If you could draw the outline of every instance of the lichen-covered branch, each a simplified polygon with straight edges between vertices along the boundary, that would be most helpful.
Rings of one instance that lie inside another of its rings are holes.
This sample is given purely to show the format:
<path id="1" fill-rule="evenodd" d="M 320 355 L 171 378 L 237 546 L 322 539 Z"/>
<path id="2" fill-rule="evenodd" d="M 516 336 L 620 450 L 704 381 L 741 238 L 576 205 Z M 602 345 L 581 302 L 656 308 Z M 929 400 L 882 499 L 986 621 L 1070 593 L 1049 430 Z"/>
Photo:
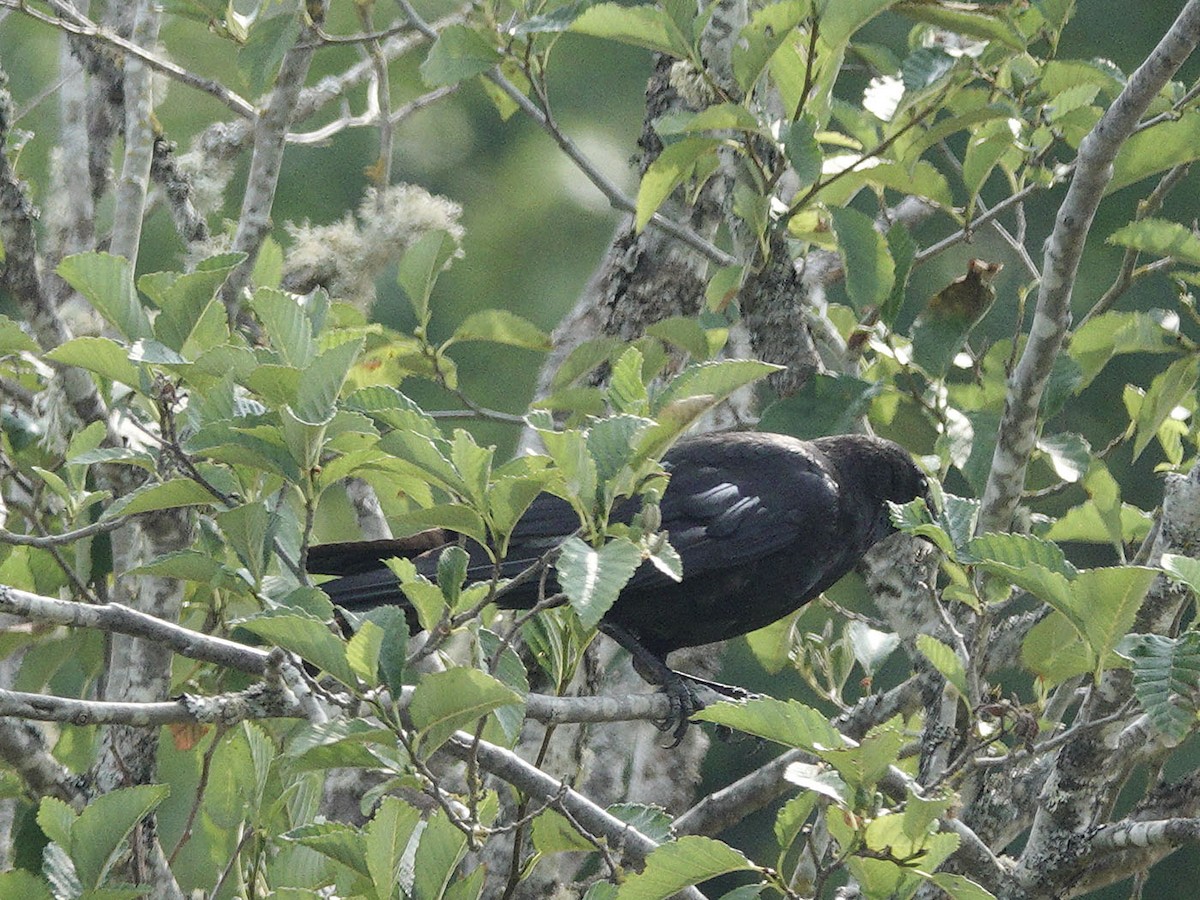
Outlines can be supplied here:
<path id="1" fill-rule="evenodd" d="M 232 271 L 221 291 L 221 297 L 231 321 L 236 321 L 241 302 L 241 293 L 248 283 L 259 250 L 271 227 L 271 214 L 286 142 L 286 135 L 294 115 L 314 51 L 316 33 L 311 21 L 301 29 L 296 41 L 285 54 L 276 79 L 276 85 L 264 109 L 255 121 L 252 157 L 237 228 L 231 250 L 246 254 L 246 260 Z M 314 9 L 323 19 L 324 2 L 309 3 L 310 14 Z"/>
<path id="2" fill-rule="evenodd" d="M 981 531 L 1007 530 L 1024 487 L 1025 471 L 1038 434 L 1038 409 L 1042 394 L 1070 325 L 1072 290 L 1093 217 L 1111 177 L 1113 160 L 1155 97 L 1192 52 L 1200 38 L 1200 0 L 1189 0 L 1172 26 L 1091 131 L 1081 142 L 1075 172 L 1046 246 L 1035 314 L 1027 343 L 1011 379 L 980 515 Z"/>

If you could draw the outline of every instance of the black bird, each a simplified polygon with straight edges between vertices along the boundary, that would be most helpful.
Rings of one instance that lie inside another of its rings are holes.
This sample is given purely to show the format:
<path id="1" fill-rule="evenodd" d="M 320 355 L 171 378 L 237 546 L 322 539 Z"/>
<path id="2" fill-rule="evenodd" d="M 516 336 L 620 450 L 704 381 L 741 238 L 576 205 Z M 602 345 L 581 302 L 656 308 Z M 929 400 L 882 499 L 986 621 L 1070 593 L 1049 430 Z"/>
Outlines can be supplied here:
<path id="1" fill-rule="evenodd" d="M 725 687 L 671 671 L 664 660 L 668 652 L 743 635 L 784 617 L 826 590 L 857 564 L 869 548 L 893 531 L 887 501 L 902 503 L 929 495 L 926 479 L 907 451 L 891 441 L 857 434 L 805 441 L 775 433 L 706 433 L 682 440 L 662 458 L 671 478 L 660 502 L 661 524 L 682 560 L 683 580 L 677 583 L 645 561 L 600 622 L 600 629 L 631 651 L 639 674 L 666 690 L 678 715 L 676 736 L 681 735 L 688 715 L 700 706 L 683 678 L 718 689 Z M 337 605 L 353 610 L 406 602 L 395 576 L 381 561 L 396 556 L 414 558 L 420 570 L 432 575 L 440 548 L 456 537 L 436 530 L 404 539 L 324 544 L 309 548 L 309 572 L 344 576 L 321 585 Z M 580 527 L 577 515 L 564 500 L 544 493 L 537 498 L 515 528 L 500 574 L 509 578 L 528 568 Z M 503 594 L 497 603 L 507 609 L 529 609 L 544 588 L 547 596 L 558 589 L 551 574 L 543 588 L 535 578 Z M 477 545 L 471 549 L 470 578 L 490 578 L 494 569 Z M 629 521 L 640 507 L 633 500 L 618 510 L 613 519 Z"/>

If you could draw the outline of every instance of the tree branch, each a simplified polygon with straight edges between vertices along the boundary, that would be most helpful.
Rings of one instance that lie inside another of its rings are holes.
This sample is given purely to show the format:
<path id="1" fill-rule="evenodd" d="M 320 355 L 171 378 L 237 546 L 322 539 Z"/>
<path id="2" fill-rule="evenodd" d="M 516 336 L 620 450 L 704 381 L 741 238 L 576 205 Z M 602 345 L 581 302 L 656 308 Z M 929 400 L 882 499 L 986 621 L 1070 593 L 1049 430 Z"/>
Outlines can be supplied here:
<path id="1" fill-rule="evenodd" d="M 1054 229 L 1046 245 L 1036 309 L 1028 340 L 1011 380 L 979 519 L 980 532 L 1007 530 L 1024 486 L 1026 467 L 1036 440 L 1039 402 L 1070 325 L 1072 288 L 1095 211 L 1112 176 L 1112 162 L 1155 97 L 1200 41 L 1200 0 L 1190 0 L 1149 57 L 1130 78 L 1124 89 L 1081 143 L 1074 177 L 1057 215 Z"/>

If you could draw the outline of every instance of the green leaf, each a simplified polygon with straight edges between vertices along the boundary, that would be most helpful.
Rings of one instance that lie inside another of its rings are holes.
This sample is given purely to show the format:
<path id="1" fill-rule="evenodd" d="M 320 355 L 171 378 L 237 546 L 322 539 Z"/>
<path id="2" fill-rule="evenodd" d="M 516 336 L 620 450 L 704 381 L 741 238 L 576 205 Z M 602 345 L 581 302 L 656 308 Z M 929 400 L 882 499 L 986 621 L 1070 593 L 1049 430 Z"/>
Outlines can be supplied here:
<path id="1" fill-rule="evenodd" d="M 845 741 L 820 711 L 794 700 L 784 701 L 764 697 L 741 703 L 718 703 L 704 708 L 693 715 L 693 720 L 713 722 L 790 747 L 812 750 L 820 747 L 833 748 L 844 746 Z"/>
<path id="2" fill-rule="evenodd" d="M 406 295 L 421 325 L 427 324 L 429 319 L 429 299 L 437 279 L 457 251 L 458 245 L 453 236 L 444 231 L 433 231 L 424 235 L 407 249 L 398 266 L 397 282 Z M 451 25 L 442 34 L 443 39 L 452 29 L 463 29 L 463 26 Z"/>
<path id="3" fill-rule="evenodd" d="M 77 814 L 67 803 L 52 796 L 42 797 L 36 816 L 37 824 L 47 838 L 65 848 L 70 848 L 71 834 L 77 819 Z"/>
<path id="4" fill-rule="evenodd" d="M 738 40 L 733 43 L 730 58 L 734 77 L 742 91 L 748 94 L 778 49 L 787 41 L 794 38 L 796 28 L 811 9 L 811 0 L 784 0 L 784 2 L 770 3 L 754 11 L 748 24 L 743 27 Z"/>
<path id="5" fill-rule="evenodd" d="M 609 402 L 615 412 L 642 416 L 648 411 L 649 399 L 647 387 L 643 379 L 643 354 L 635 347 L 629 347 L 613 365 L 609 382 Z"/>
<path id="6" fill-rule="evenodd" d="M 129 342 L 152 337 L 150 321 L 134 289 L 132 271 L 129 261 L 122 257 L 100 252 L 88 252 L 65 257 L 56 269 L 57 274 L 88 300 Z"/>
<path id="7" fill-rule="evenodd" d="M 378 667 L 384 639 L 384 630 L 370 620 L 362 623 L 361 627 L 349 640 L 345 650 L 347 662 L 356 675 L 366 683 L 373 684 L 378 676 Z"/>
<path id="8" fill-rule="evenodd" d="M 1200 560 L 1190 557 L 1169 553 L 1163 553 L 1160 559 L 1160 566 L 1167 573 L 1190 587 L 1196 596 L 1200 597 Z"/>
<path id="9" fill-rule="evenodd" d="M 1200 265 L 1200 238 L 1190 228 L 1178 223 L 1156 218 L 1147 218 L 1132 222 L 1112 233 L 1106 242 L 1148 253 L 1158 257 L 1170 257 L 1177 261 L 1193 265 Z"/>
<path id="10" fill-rule="evenodd" d="M 963 163 L 963 181 L 972 199 L 977 195 L 993 170 L 1004 155 L 1013 148 L 1016 139 L 1008 121 L 987 122 L 980 128 L 973 131 L 968 141 Z"/>
<path id="11" fill-rule="evenodd" d="M 890 329 L 894 327 L 896 319 L 904 303 L 908 281 L 914 264 L 917 246 L 908 229 L 902 222 L 896 222 L 889 229 L 886 235 L 888 251 L 894 262 L 894 282 L 888 297 L 881 306 L 879 312 L 880 321 Z"/>
<path id="12" fill-rule="evenodd" d="M 758 426 L 765 431 L 783 433 L 806 439 L 853 431 L 857 420 L 866 415 L 872 402 L 883 390 L 882 384 L 866 381 L 850 375 L 816 373 L 810 377 L 798 391 L 769 405 L 763 412 Z"/>
<path id="13" fill-rule="evenodd" d="M 1011 568 L 1019 568 L 1031 565 L 1036 565 L 1073 580 L 1077 573 L 1074 567 L 1066 558 L 1061 548 L 1049 541 L 1029 535 L 988 533 L 970 541 L 966 547 L 967 553 L 963 558 L 964 562 L 998 563 Z"/>
<path id="14" fill-rule="evenodd" d="M 1179 118 L 1165 121 L 1134 134 L 1123 144 L 1113 164 L 1113 176 L 1104 192 L 1109 194 L 1149 176 L 1173 167 L 1191 162 L 1200 157 L 1200 112 L 1192 110 L 1180 114 Z"/>
<path id="15" fill-rule="evenodd" d="M 669 113 L 656 120 L 654 127 L 661 137 L 709 131 L 730 131 L 759 132 L 763 124 L 744 106 L 728 102 L 715 104 L 695 113 L 682 111 Z"/>
<path id="16" fill-rule="evenodd" d="M 814 747 L 815 754 L 835 767 L 846 783 L 852 787 L 872 790 L 887 771 L 889 767 L 898 763 L 900 753 L 907 740 L 900 716 L 873 728 L 857 746 L 845 746 L 827 745 Z"/>
<path id="17" fill-rule="evenodd" d="M 456 667 L 443 671 L 424 675 L 414 691 L 409 710 L 414 725 L 420 733 L 420 748 L 422 755 L 426 757 L 439 747 L 456 731 L 467 726 L 503 706 L 519 705 L 524 702 L 520 695 L 496 679 L 479 670 L 468 667 Z"/>
<path id="18" fill-rule="evenodd" d="M 361 338 L 340 343 L 317 356 L 305 369 L 297 390 L 296 402 L 292 410 L 301 422 L 311 425 L 322 425 L 328 423 L 335 415 L 337 398 L 351 367 L 362 350 L 363 344 Z"/>
<path id="19" fill-rule="evenodd" d="M 270 540 L 273 534 L 274 519 L 264 501 L 255 501 L 217 513 L 216 519 L 226 540 L 236 553 L 239 559 L 247 568 L 256 582 L 264 576 L 270 553 Z"/>
<path id="20" fill-rule="evenodd" d="M 483 519 L 475 509 L 467 505 L 446 503 L 420 510 L 416 510 L 404 515 L 402 520 L 405 525 L 417 531 L 432 528 L 443 528 L 468 536 L 480 544 L 486 546 L 488 542 L 487 528 Z"/>
<path id="21" fill-rule="evenodd" d="M 182 352 L 185 345 L 206 318 L 206 313 L 214 304 L 220 307 L 217 292 L 234 266 L 244 258 L 244 254 L 225 254 L 204 261 L 192 272 L 179 275 L 175 273 L 159 273 L 143 276 L 139 281 L 139 287 L 159 305 L 161 311 L 154 321 L 154 334 L 157 339 L 175 351 Z M 221 305 L 218 323 L 225 335 L 211 334 L 202 342 L 211 345 L 223 342 L 227 335 L 225 310 Z"/>
<path id="22" fill-rule="evenodd" d="M 114 381 L 122 383 L 136 389 L 140 385 L 139 369 L 129 361 L 128 350 L 110 339 L 99 337 L 79 337 L 66 342 L 46 353 L 44 358 L 66 365 L 82 368 Z"/>
<path id="23" fill-rule="evenodd" d="M 788 126 L 782 138 L 786 155 L 798 179 L 798 189 L 802 189 L 815 183 L 821 174 L 823 155 L 820 145 L 815 137 L 817 123 L 811 115 L 805 114 Z"/>
<path id="24" fill-rule="evenodd" d="M 690 42 L 679 30 L 675 23 L 664 10 L 650 5 L 628 7 L 615 3 L 601 3 L 589 8 L 570 25 L 570 31 L 641 47 L 683 59 L 690 55 Z"/>
<path id="25" fill-rule="evenodd" d="M 934 25 L 939 29 L 989 41 L 997 41 L 1014 50 L 1024 50 L 1026 42 L 1019 28 L 1011 21 L 1008 9 L 1000 6 L 992 7 L 981 4 L 959 4 L 954 6 L 912 0 L 895 4 L 892 10 L 915 20 Z"/>
<path id="26" fill-rule="evenodd" d="M 730 359 L 693 365 L 685 369 L 669 383 L 663 391 L 655 397 L 652 407 L 653 414 L 660 416 L 666 408 L 675 403 L 692 398 L 703 398 L 711 405 L 715 405 L 738 389 L 776 372 L 782 371 L 784 367 L 755 360 Z"/>
<path id="27" fill-rule="evenodd" d="M 403 686 L 407 653 L 407 647 L 410 635 L 406 616 L 404 610 L 395 606 L 388 606 L 369 611 L 365 617 L 383 631 L 378 656 L 379 678 L 394 697 L 399 697 Z"/>
<path id="28" fill-rule="evenodd" d="M 575 535 L 563 541 L 556 565 L 558 581 L 585 627 L 594 628 L 616 600 L 619 594 L 642 561 L 641 550 L 629 540 L 616 537 L 599 550 L 595 550 Z"/>
<path id="29" fill-rule="evenodd" d="M 395 796 L 385 796 L 364 830 L 364 853 L 366 866 L 377 897 L 390 898 L 396 895 L 401 873 L 401 867 L 411 839 L 421 820 L 421 811 L 415 806 L 405 803 Z"/>
<path id="30" fill-rule="evenodd" d="M 252 308 L 262 323 L 272 346 L 279 354 L 279 358 L 289 366 L 299 369 L 306 367 L 314 357 L 316 350 L 311 322 L 301 306 L 298 297 L 278 289 L 270 288 L 259 288 L 254 293 L 251 303 Z"/>
<path id="31" fill-rule="evenodd" d="M 1130 634 L 1118 647 L 1118 653 L 1132 661 L 1134 692 L 1147 715 L 1159 731 L 1175 740 L 1182 740 L 1196 724 L 1198 710 L 1197 701 L 1200 696 L 1200 633 L 1189 631 L 1177 639 L 1155 634 Z"/>
<path id="32" fill-rule="evenodd" d="M 696 318 L 689 316 L 672 316 L 654 323 L 646 328 L 646 334 L 656 337 L 688 353 L 697 361 L 702 361 L 711 357 L 715 349 L 712 340 L 712 331 L 704 327 Z"/>
<path id="33" fill-rule="evenodd" d="M 939 872 L 930 876 L 929 880 L 947 894 L 951 900 L 995 900 L 995 896 L 990 892 L 975 882 L 965 876 L 953 873 Z"/>
<path id="34" fill-rule="evenodd" d="M 21 327 L 19 323 L 5 316 L 0 315 L 0 357 L 21 352 L 40 353 L 40 347 Z M 0 256 L 0 263 L 4 262 Z"/>
<path id="35" fill-rule="evenodd" d="M 597 484 L 599 489 L 607 489 L 611 481 L 619 476 L 627 465 L 642 461 L 637 454 L 640 438 L 655 424 L 654 420 L 634 415 L 615 415 L 596 421 L 588 431 L 586 440 L 587 450 L 596 464 Z"/>
<path id="36" fill-rule="evenodd" d="M 422 78 L 429 87 L 449 86 L 486 72 L 501 61 L 502 57 L 496 48 L 480 33 L 460 24 L 453 24 L 443 28 L 419 69 Z"/>
<path id="37" fill-rule="evenodd" d="M 1090 674 L 1095 670 L 1096 662 L 1094 654 L 1082 638 L 1078 630 L 1067 617 L 1058 612 L 1053 612 L 1032 627 L 1022 643 L 1021 662 L 1031 671 L 1051 685 L 1059 684 L 1070 678 Z"/>
<path id="38" fill-rule="evenodd" d="M 70 855 L 81 883 L 86 890 L 100 887 L 108 870 L 125 839 L 137 824 L 169 795 L 171 789 L 166 785 L 139 785 L 114 790 L 95 799 L 81 812 L 72 829 Z"/>
<path id="39" fill-rule="evenodd" d="M 0 895 L 25 900 L 53 900 L 53 895 L 45 882 L 32 872 L 20 868 L 0 873 Z"/>
<path id="40" fill-rule="evenodd" d="M 1151 584 L 1158 575 L 1158 570 L 1140 566 L 1122 566 L 1082 570 L 1072 586 L 1078 609 L 1085 610 L 1083 635 L 1101 662 L 1117 645 L 1133 626 L 1137 612 Z"/>
<path id="41" fill-rule="evenodd" d="M 101 519 L 108 520 L 121 516 L 166 509 L 197 505 L 205 506 L 216 504 L 216 499 L 210 491 L 191 478 L 179 477 L 162 483 L 145 485 L 133 491 L 111 504 L 104 512 Z"/>
<path id="42" fill-rule="evenodd" d="M 549 335 L 527 320 L 506 310 L 498 309 L 488 309 L 471 314 L 455 329 L 450 341 L 486 341 L 540 351 L 548 351 L 552 345 Z"/>
<path id="43" fill-rule="evenodd" d="M 365 835 L 355 828 L 346 824 L 333 822 L 322 822 L 298 827 L 282 835 L 287 840 L 296 842 L 338 862 L 364 877 L 370 877 L 366 859 L 366 842 Z M 395 798 L 384 798 L 390 800 Z"/>
<path id="44" fill-rule="evenodd" d="M 846 291 L 857 310 L 881 304 L 890 294 L 895 282 L 895 268 L 885 238 L 875 228 L 871 218 L 854 209 L 844 207 L 832 210 L 832 220 L 846 274 Z"/>
<path id="45" fill-rule="evenodd" d="M 756 871 L 756 867 L 741 853 L 723 842 L 697 835 L 688 835 L 658 847 L 647 858 L 644 871 L 629 876 L 617 891 L 617 900 L 665 900 L 684 888 L 730 872 L 743 871 Z"/>
<path id="46" fill-rule="evenodd" d="M 428 819 L 412 862 L 412 872 L 413 884 L 409 896 L 416 898 L 446 898 L 457 867 L 467 849 L 467 836 L 440 810 Z M 494 814 L 495 802 L 494 795 L 490 795 L 480 809 L 480 818 L 485 828 L 490 822 L 490 816 Z"/>
<path id="47" fill-rule="evenodd" d="M 348 662 L 345 643 L 331 632 L 325 623 L 315 618 L 290 614 L 274 614 L 254 618 L 243 621 L 240 626 L 269 642 L 292 652 L 321 669 L 348 686 L 354 686 L 358 683 L 354 673 Z"/>
<path id="48" fill-rule="evenodd" d="M 689 137 L 665 147 L 647 169 L 640 182 L 636 204 L 636 228 L 640 232 L 675 189 L 692 177 L 700 160 L 715 153 L 721 142 L 715 139 L 706 137 Z M 651 7 L 635 7 L 630 10 L 645 10 Z M 593 7 L 589 12 L 594 12 L 602 7 Z"/>
<path id="49" fill-rule="evenodd" d="M 1200 376 L 1200 355 L 1192 354 L 1176 360 L 1165 370 L 1154 377 L 1134 420 L 1135 434 L 1133 457 L 1135 461 L 1157 433 L 1159 428 L 1174 409 L 1193 391 Z"/>
<path id="50" fill-rule="evenodd" d="M 961 697 L 966 698 L 970 696 L 967 688 L 966 675 L 962 662 L 951 647 L 931 635 L 918 633 L 916 640 L 918 649 L 958 692 Z"/>
<path id="51" fill-rule="evenodd" d="M 816 4 L 820 18 L 820 36 L 823 42 L 836 50 L 842 47 L 855 32 L 876 16 L 895 4 L 898 0 L 817 0 Z"/>

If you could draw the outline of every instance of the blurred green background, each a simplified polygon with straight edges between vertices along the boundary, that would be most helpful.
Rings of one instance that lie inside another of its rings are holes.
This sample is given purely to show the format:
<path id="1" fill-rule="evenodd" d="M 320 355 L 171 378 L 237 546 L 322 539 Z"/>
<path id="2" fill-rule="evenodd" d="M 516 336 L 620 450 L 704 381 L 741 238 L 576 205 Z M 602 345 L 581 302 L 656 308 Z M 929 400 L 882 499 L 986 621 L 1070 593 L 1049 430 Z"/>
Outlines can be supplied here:
<path id="1" fill-rule="evenodd" d="M 620 217 L 536 125 L 518 114 L 503 122 L 478 83 L 468 83 L 454 95 L 416 114 L 396 129 L 393 180 L 416 183 L 463 205 L 464 255 L 437 284 L 433 337 L 446 337 L 471 310 L 505 307 L 550 330 L 573 304 L 600 259 Z M 630 195 L 637 189 L 633 164 L 650 54 L 569 34 L 558 43 L 551 71 L 551 102 L 560 125 Z M 50 154 L 58 139 L 55 91 L 59 84 L 59 36 L 53 29 L 8 9 L 0 12 L 0 65 L 7 74 L 25 141 L 15 160 L 36 204 L 44 206 Z M 356 206 L 370 181 L 364 171 L 374 160 L 379 141 L 371 129 L 359 129 L 337 135 L 327 146 L 292 146 L 286 157 L 274 217 L 277 226 L 286 221 L 332 222 Z M 1127 72 L 1138 64 L 1169 25 L 1183 3 L 1084 0 L 1060 47 L 1060 57 L 1109 58 Z M 964 272 L 970 256 L 1006 262 L 997 284 L 1000 298 L 977 333 L 995 341 L 1013 334 L 1016 311 L 1015 290 L 1027 277 L 1013 253 L 987 230 L 922 267 L 913 277 L 904 322 L 940 287 Z M 532 352 L 484 344 L 455 346 L 462 388 L 480 404 L 513 412 L 524 411 L 541 358 Z M 1054 430 L 1074 430 L 1101 446 L 1126 423 L 1119 392 L 1126 382 L 1146 384 L 1149 360 L 1124 356 L 1061 414 Z M 1121 254 L 1102 240 L 1129 217 L 1148 187 L 1140 184 L 1116 193 L 1101 208 L 1075 290 L 1076 313 L 1086 310 L 1110 283 Z M 238 80 L 234 50 L 200 24 L 172 19 L 161 36 L 170 58 L 198 73 L 227 82 L 248 97 L 254 94 Z M 230 115 L 214 98 L 165 80 L 157 115 L 169 138 L 185 150 L 199 130 Z M 1153 444 L 1134 464 L 1126 447 L 1109 458 L 1127 500 L 1149 510 L 1161 496 L 1158 447 Z M 179 268 L 183 248 L 161 208 L 148 219 L 139 271 Z M 1190 896 L 1183 884 L 1197 864 L 1195 854 L 1179 854 L 1156 870 L 1145 896 Z M 1061 187 L 1028 203 L 1029 250 L 1036 262 L 1064 191 Z M 1174 306 L 1176 290 L 1166 278 L 1154 275 L 1137 284 L 1119 303 L 1121 309 Z M 719 784 L 766 760 L 734 744 L 710 755 L 709 778 Z M 376 318 L 400 329 L 413 323 L 390 272 L 380 280 Z M 425 52 L 421 48 L 391 69 L 394 107 L 425 91 L 415 70 Z M 871 24 L 864 38 L 903 51 L 910 22 L 886 14 Z M 339 47 L 319 52 L 309 83 L 360 58 L 355 47 Z M 1200 198 L 1194 179 L 1172 196 L 1163 215 L 1189 223 Z M 732 662 L 738 684 L 781 692 L 741 651 Z M 335 0 L 327 28 L 332 33 L 353 33 L 359 26 L 351 3 Z M 510 425 L 472 424 L 478 438 L 510 449 L 516 434 Z M 456 405 L 436 388 L 413 381 L 404 388 L 429 409 Z M 934 217 L 917 231 L 918 243 L 930 244 L 954 229 L 945 217 Z M 233 182 L 221 215 L 236 217 L 244 171 Z M 762 814 L 747 824 L 735 842 L 771 824 Z M 419 7 L 429 20 L 452 10 L 450 3 Z M 1195 752 L 1175 755 L 1172 765 L 1192 766 L 1197 760 Z M 363 109 L 365 87 L 349 97 L 354 112 Z M 996 175 L 987 194 L 991 203 L 1004 195 Z M 1180 74 L 1186 82 L 1200 71 L 1194 59 Z M 862 86 L 866 76 L 850 71 L 845 84 Z M 1126 896 L 1129 888 L 1117 886 L 1103 896 Z M 309 130 L 339 110 L 299 126 Z"/>

